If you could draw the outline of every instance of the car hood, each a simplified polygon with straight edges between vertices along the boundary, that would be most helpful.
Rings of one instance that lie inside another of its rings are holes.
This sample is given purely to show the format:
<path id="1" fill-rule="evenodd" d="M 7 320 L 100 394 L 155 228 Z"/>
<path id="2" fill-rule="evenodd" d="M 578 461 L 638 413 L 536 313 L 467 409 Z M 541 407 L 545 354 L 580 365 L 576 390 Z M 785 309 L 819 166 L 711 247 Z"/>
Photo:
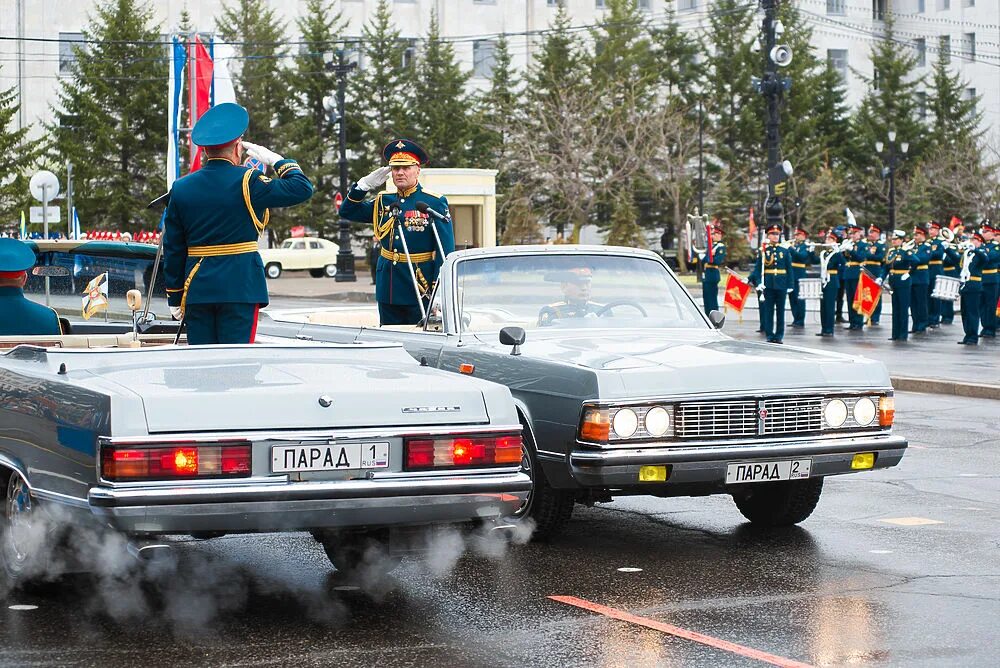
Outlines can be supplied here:
<path id="1" fill-rule="evenodd" d="M 331 429 L 354 427 L 399 427 L 489 423 L 486 401 L 478 382 L 420 366 L 399 346 L 323 346 L 295 347 L 250 345 L 246 346 L 172 348 L 77 355 L 65 363 L 76 374 L 89 361 L 87 372 L 140 396 L 149 433 L 240 430 Z"/>
<path id="2" fill-rule="evenodd" d="M 602 398 L 617 398 L 710 392 L 745 392 L 814 388 L 876 387 L 887 388 L 891 384 L 883 363 L 864 358 L 801 348 L 736 340 L 719 333 L 687 330 L 655 330 L 647 333 L 630 329 L 627 336 L 612 330 L 597 332 L 529 332 L 521 349 L 523 357 L 584 367 L 597 373 Z"/>

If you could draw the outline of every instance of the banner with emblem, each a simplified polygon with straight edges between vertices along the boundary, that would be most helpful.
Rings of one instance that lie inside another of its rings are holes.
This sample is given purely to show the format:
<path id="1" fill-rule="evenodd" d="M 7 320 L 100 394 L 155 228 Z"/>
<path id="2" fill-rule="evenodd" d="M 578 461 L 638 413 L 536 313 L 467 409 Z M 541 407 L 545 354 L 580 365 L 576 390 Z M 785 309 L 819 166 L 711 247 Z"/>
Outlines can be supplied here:
<path id="1" fill-rule="evenodd" d="M 82 315 L 85 320 L 89 320 L 90 317 L 101 311 L 107 311 L 109 305 L 108 292 L 108 272 L 99 275 L 89 282 L 84 292 L 82 303 Z"/>
<path id="2" fill-rule="evenodd" d="M 881 297 L 881 287 L 874 276 L 866 270 L 862 269 L 856 291 L 853 300 L 852 306 L 855 311 L 863 316 L 867 319 L 870 319 Z"/>
<path id="3" fill-rule="evenodd" d="M 725 288 L 724 304 L 724 308 L 728 309 L 731 308 L 741 316 L 749 295 L 752 289 L 747 280 L 735 272 L 727 269 L 728 276 Z"/>
<path id="4" fill-rule="evenodd" d="M 995 313 L 998 318 L 1000 318 L 1000 300 L 999 298 L 996 306 Z"/>

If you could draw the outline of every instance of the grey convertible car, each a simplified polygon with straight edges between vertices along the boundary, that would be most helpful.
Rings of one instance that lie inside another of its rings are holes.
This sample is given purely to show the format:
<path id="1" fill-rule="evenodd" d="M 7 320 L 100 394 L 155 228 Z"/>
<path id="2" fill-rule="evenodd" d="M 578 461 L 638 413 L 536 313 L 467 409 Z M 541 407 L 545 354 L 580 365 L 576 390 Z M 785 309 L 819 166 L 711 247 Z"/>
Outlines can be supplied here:
<path id="1" fill-rule="evenodd" d="M 536 536 L 554 535 L 569 519 L 575 504 L 607 501 L 620 495 L 691 496 L 727 493 L 750 522 L 771 526 L 793 524 L 808 518 L 818 502 L 825 477 L 895 466 L 902 459 L 908 441 L 893 433 L 894 395 L 884 364 L 864 358 L 735 340 L 721 332 L 722 313 L 706 317 L 659 256 L 647 251 L 623 248 L 574 246 L 521 246 L 461 251 L 447 257 L 425 322 L 417 326 L 380 327 L 373 307 L 339 307 L 272 312 L 262 329 L 276 335 L 328 342 L 401 342 L 412 356 L 427 365 L 504 384 L 511 389 L 524 430 L 523 469 L 532 475 L 532 494 L 518 513 L 537 522 Z"/>
<path id="2" fill-rule="evenodd" d="M 43 266 L 30 280 L 26 293 L 43 302 L 47 278 L 50 304 L 64 314 L 78 313 L 88 297 L 80 294 L 95 277 L 104 276 L 109 310 L 86 320 L 67 316 L 63 336 L 0 336 L 0 560 L 8 578 L 16 582 L 47 574 L 65 537 L 65 526 L 105 527 L 128 535 L 141 550 L 143 541 L 172 533 L 208 537 L 234 532 L 311 531 L 340 571 L 360 567 L 373 545 L 393 556 L 413 546 L 413 534 L 429 525 L 476 524 L 489 530 L 523 506 L 532 483 L 521 469 L 521 426 L 507 387 L 424 367 L 393 342 L 321 346 L 300 341 L 274 340 L 252 345 L 188 347 L 174 342 L 178 324 L 128 308 L 126 294 L 156 281 L 150 269 L 157 249 L 129 243 L 42 243 L 37 251 Z M 141 308 L 133 292 L 131 306 Z"/>

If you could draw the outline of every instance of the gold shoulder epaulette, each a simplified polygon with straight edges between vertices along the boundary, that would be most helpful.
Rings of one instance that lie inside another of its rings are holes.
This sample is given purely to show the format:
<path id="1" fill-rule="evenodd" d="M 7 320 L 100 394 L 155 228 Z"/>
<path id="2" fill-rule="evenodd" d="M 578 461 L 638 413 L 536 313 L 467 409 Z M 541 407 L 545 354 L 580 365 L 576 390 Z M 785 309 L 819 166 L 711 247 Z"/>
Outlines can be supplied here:
<path id="1" fill-rule="evenodd" d="M 427 195 L 433 197 L 441 199 L 444 196 L 440 194 L 423 188 L 422 192 Z"/>

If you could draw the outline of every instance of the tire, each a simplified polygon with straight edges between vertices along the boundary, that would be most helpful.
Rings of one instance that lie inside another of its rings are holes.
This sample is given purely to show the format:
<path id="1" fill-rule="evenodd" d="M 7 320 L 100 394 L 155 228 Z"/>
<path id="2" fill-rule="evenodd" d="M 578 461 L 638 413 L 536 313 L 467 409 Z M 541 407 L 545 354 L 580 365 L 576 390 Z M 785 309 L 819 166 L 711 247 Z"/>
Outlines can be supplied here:
<path id="1" fill-rule="evenodd" d="M 570 519 L 575 505 L 575 493 L 571 490 L 557 490 L 550 486 L 541 467 L 538 462 L 534 443 L 528 426 L 522 421 L 523 432 L 522 459 L 522 470 L 532 478 L 532 488 L 526 501 L 515 514 L 506 519 L 513 523 L 534 523 L 532 540 L 545 541 L 555 537 L 561 533 Z"/>
<path id="2" fill-rule="evenodd" d="M 331 563 L 339 573 L 350 579 L 377 579 L 390 573 L 401 563 L 401 558 L 392 556 L 389 550 L 388 538 L 376 533 L 321 532 L 315 535 Z"/>
<path id="3" fill-rule="evenodd" d="M 335 264 L 329 264 L 324 267 L 323 272 L 327 278 L 334 278 L 337 273 L 337 268 Z"/>
<path id="4" fill-rule="evenodd" d="M 270 279 L 275 279 L 279 278 L 282 272 L 281 265 L 277 263 L 268 263 L 265 268 L 266 277 Z"/>
<path id="5" fill-rule="evenodd" d="M 311 277 L 316 278 L 320 278 L 324 277 L 325 273 L 323 269 L 308 269 L 309 273 Z"/>
<path id="6" fill-rule="evenodd" d="M 17 472 L 0 471 L 0 495 L 3 505 L 0 509 L 0 564 L 8 582 L 15 587 L 29 584 L 35 577 L 44 571 L 47 552 L 37 529 L 33 530 L 33 521 L 40 515 L 35 500 L 31 498 L 27 484 Z"/>
<path id="7" fill-rule="evenodd" d="M 811 515 L 818 503 L 823 488 L 823 477 L 801 480 L 751 484 L 744 492 L 734 495 L 733 499 L 743 516 L 753 524 L 768 527 L 788 526 L 800 523 Z"/>

